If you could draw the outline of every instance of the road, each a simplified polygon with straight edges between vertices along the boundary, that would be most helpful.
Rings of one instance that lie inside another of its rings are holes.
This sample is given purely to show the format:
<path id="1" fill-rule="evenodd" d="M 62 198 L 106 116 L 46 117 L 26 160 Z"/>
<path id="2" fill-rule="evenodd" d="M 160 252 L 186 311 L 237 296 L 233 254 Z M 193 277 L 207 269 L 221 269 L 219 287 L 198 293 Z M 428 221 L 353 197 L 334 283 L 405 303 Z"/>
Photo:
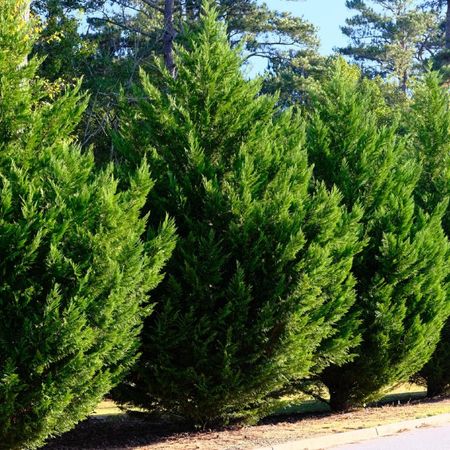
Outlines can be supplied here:
<path id="1" fill-rule="evenodd" d="M 450 425 L 439 427 L 425 428 L 398 434 L 393 436 L 381 437 L 377 439 L 369 441 L 336 447 L 333 447 L 333 450 L 450 450 Z"/>

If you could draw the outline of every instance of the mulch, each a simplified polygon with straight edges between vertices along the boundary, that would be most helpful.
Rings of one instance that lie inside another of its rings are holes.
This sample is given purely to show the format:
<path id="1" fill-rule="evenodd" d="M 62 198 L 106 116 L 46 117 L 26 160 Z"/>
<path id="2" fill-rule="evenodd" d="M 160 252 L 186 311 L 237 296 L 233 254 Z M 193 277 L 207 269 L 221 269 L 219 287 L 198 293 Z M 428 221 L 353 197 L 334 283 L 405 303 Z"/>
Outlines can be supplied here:
<path id="1" fill-rule="evenodd" d="M 250 427 L 233 427 L 203 431 L 196 431 L 180 423 L 150 420 L 141 415 L 92 416 L 80 424 L 73 430 L 58 438 L 51 440 L 43 450 L 188 450 L 248 450 L 281 442 L 374 426 L 381 424 L 414 418 L 418 414 L 422 416 L 450 412 L 450 398 L 438 398 L 410 402 L 406 405 L 399 402 L 339 414 L 323 413 L 295 414 L 268 418 L 258 425 Z"/>

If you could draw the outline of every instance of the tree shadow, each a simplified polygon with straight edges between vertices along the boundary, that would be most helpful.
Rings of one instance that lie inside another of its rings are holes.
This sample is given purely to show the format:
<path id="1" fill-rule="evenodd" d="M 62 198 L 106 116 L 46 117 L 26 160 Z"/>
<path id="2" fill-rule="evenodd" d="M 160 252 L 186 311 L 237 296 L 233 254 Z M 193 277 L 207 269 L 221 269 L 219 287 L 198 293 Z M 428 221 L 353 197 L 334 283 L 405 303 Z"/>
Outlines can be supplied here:
<path id="1" fill-rule="evenodd" d="M 170 437 L 180 436 L 185 436 L 196 432 L 192 427 L 185 423 L 179 422 L 171 422 L 163 420 L 157 421 L 138 416 L 126 414 L 119 415 L 107 415 L 93 416 L 80 423 L 76 428 L 59 437 L 52 439 L 42 450 L 62 450 L 119 449 L 129 449 L 141 446 L 148 445 L 166 440 Z"/>

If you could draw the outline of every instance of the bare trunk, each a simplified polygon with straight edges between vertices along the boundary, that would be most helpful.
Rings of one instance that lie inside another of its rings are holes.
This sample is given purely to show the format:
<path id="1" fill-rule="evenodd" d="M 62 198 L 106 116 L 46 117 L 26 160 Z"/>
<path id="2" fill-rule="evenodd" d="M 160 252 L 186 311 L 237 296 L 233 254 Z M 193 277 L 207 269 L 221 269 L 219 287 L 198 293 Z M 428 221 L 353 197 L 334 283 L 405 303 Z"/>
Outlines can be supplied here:
<path id="1" fill-rule="evenodd" d="M 403 73 L 401 81 L 401 89 L 403 93 L 405 93 L 407 92 L 409 76 L 408 77 L 408 72 L 405 70 Z"/>
<path id="2" fill-rule="evenodd" d="M 173 45 L 175 34 L 174 24 L 173 20 L 174 8 L 174 0 L 165 0 L 164 15 L 164 22 L 163 45 L 163 51 L 165 64 L 172 76 L 175 76 L 175 67 L 173 55 Z"/>
<path id="3" fill-rule="evenodd" d="M 24 18 L 26 22 L 28 22 L 30 18 L 30 3 L 28 0 L 25 5 Z"/>
<path id="4" fill-rule="evenodd" d="M 347 397 L 343 396 L 342 397 L 336 394 L 335 395 L 331 395 L 329 403 L 330 409 L 334 412 L 345 412 L 349 411 L 354 407 L 351 403 Z"/>
<path id="5" fill-rule="evenodd" d="M 438 370 L 429 375 L 426 377 L 427 387 L 427 397 L 433 397 L 445 395 L 448 393 L 449 389 L 448 378 Z"/>
<path id="6" fill-rule="evenodd" d="M 446 393 L 446 385 L 434 380 L 428 380 L 427 387 L 427 397 L 431 397 L 430 398 L 443 395 Z"/>

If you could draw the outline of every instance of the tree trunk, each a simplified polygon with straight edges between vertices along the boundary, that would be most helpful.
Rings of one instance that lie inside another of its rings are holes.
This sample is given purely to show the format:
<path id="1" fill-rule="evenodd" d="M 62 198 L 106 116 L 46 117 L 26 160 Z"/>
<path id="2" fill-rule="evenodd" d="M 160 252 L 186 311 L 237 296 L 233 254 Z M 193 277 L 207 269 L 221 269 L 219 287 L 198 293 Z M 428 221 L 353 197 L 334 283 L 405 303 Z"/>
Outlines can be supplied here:
<path id="1" fill-rule="evenodd" d="M 27 23 L 29 21 L 30 17 L 30 1 L 26 1 L 25 3 L 24 14 L 24 19 Z"/>
<path id="2" fill-rule="evenodd" d="M 443 395 L 446 393 L 448 387 L 445 382 L 445 381 L 436 377 L 428 377 L 427 380 L 427 397 L 434 397 L 438 396 Z"/>
<path id="3" fill-rule="evenodd" d="M 354 405 L 351 404 L 348 392 L 341 391 L 335 390 L 334 391 L 330 390 L 330 396 L 329 405 L 332 411 L 339 412 L 344 412 L 350 410 Z"/>
<path id="4" fill-rule="evenodd" d="M 358 370 L 351 367 L 343 369 L 335 366 L 325 368 L 320 377 L 323 384 L 327 387 L 329 394 L 329 399 L 328 403 L 332 411 L 342 412 L 343 411 L 347 411 L 354 408 L 354 394 L 355 382 L 351 375 L 351 371 Z"/>
<path id="5" fill-rule="evenodd" d="M 163 51 L 165 64 L 172 76 L 175 76 L 175 67 L 173 55 L 173 45 L 175 34 L 173 19 L 174 9 L 174 0 L 165 0 L 164 15 L 164 22 L 163 45 Z"/>
<path id="6" fill-rule="evenodd" d="M 405 93 L 407 92 L 409 76 L 408 72 L 405 70 L 402 75 L 401 84 L 401 89 L 403 93 Z"/>

